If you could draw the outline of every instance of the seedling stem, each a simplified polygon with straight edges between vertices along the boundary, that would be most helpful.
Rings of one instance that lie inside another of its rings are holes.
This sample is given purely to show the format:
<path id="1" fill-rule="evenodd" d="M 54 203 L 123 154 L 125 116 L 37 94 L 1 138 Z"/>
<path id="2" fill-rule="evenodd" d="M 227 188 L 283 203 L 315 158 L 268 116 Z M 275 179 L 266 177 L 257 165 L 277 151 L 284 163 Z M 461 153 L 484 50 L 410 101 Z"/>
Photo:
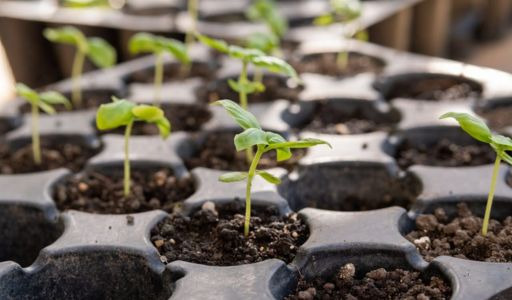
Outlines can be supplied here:
<path id="1" fill-rule="evenodd" d="M 492 206 L 496 183 L 499 172 L 499 169 L 501 161 L 501 156 L 497 155 L 493 169 L 493 173 L 492 174 L 490 190 L 488 195 L 485 213 L 482 226 L 482 235 L 485 236 L 487 235 L 488 227 Z"/>
<path id="2" fill-rule="evenodd" d="M 244 236 L 248 236 L 249 232 L 251 212 L 251 197 L 252 181 L 255 175 L 258 164 L 264 151 L 265 146 L 259 145 L 257 147 L 257 151 L 252 160 L 248 173 L 247 181 L 246 186 L 246 210 L 245 215 L 244 232 Z"/>
<path id="3" fill-rule="evenodd" d="M 37 104 L 35 103 L 31 103 L 32 115 L 32 121 L 31 125 L 32 129 L 32 145 L 33 155 L 34 161 L 36 165 L 40 165 L 42 163 L 41 152 L 40 144 L 39 127 L 39 108 Z"/>
<path id="4" fill-rule="evenodd" d="M 129 140 L 131 135 L 131 131 L 133 126 L 133 121 L 130 121 L 126 126 L 124 138 L 124 191 L 124 195 L 125 197 L 129 196 L 130 192 L 131 179 L 131 172 L 129 156 Z"/>
<path id="5" fill-rule="evenodd" d="M 161 96 L 161 92 L 163 80 L 163 54 L 164 53 L 160 52 L 155 54 L 156 56 L 155 64 L 154 83 L 155 88 L 154 95 L 154 105 L 156 106 L 160 106 Z"/>

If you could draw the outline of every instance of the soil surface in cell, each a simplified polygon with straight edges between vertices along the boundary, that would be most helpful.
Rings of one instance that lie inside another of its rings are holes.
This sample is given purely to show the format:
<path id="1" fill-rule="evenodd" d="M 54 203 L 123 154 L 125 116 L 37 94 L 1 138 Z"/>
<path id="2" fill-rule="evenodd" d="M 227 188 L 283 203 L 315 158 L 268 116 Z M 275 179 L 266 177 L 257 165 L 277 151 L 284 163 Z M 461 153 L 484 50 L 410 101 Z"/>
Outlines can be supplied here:
<path id="1" fill-rule="evenodd" d="M 183 80 L 189 78 L 199 77 L 205 79 L 212 78 L 215 71 L 213 67 L 207 63 L 193 62 L 188 69 L 179 63 L 171 63 L 165 64 L 164 69 L 164 76 L 163 81 L 166 82 L 172 81 Z M 133 83 L 135 82 L 140 83 L 145 83 L 154 84 L 154 68 L 137 71 L 133 73 L 127 77 L 127 83 Z"/>
<path id="2" fill-rule="evenodd" d="M 191 178 L 176 178 L 171 171 L 167 169 L 141 171 L 131 169 L 131 189 L 129 197 L 124 196 L 123 187 L 123 173 L 120 171 L 107 174 L 93 171 L 77 174 L 56 185 L 54 192 L 54 199 L 59 209 L 64 210 L 71 209 L 93 213 L 108 214 L 124 214 L 141 212 L 158 209 L 162 209 L 169 212 L 180 208 L 182 202 L 195 191 L 195 184 Z"/>
<path id="3" fill-rule="evenodd" d="M 207 135 L 203 143 L 199 145 L 197 151 L 191 156 L 185 159 L 186 166 L 190 170 L 196 167 L 202 167 L 220 170 L 239 171 L 246 171 L 250 168 L 247 160 L 245 151 L 236 151 L 233 142 L 235 133 L 227 132 L 214 132 Z M 289 160 L 282 162 L 277 162 L 275 151 L 271 151 L 264 154 L 260 160 L 258 167 L 260 169 L 267 169 L 275 167 L 281 167 L 290 170 L 294 168 L 298 162 L 306 153 L 306 149 L 292 149 L 293 156 Z"/>
<path id="4" fill-rule="evenodd" d="M 296 101 L 301 87 L 292 88 L 287 85 L 288 78 L 286 78 L 268 74 L 263 77 L 263 83 L 265 86 L 265 90 L 261 92 L 256 92 L 248 95 L 248 103 L 255 103 L 268 102 L 279 99 L 283 99 L 291 101 Z M 198 97 L 206 102 L 212 102 L 223 99 L 231 99 L 238 102 L 239 97 L 238 93 L 231 89 L 226 79 L 215 82 L 207 87 L 200 88 L 198 91 Z M 248 79 L 252 80 L 252 76 Z"/>
<path id="5" fill-rule="evenodd" d="M 38 172 L 60 168 L 67 168 L 73 171 L 78 171 L 82 169 L 89 158 L 96 154 L 98 151 L 77 143 L 61 142 L 45 142 L 44 137 L 41 142 L 41 164 L 36 164 L 33 158 L 32 143 L 28 144 L 18 149 L 14 150 L 7 144 L 0 144 L 0 174 L 12 174 Z"/>
<path id="6" fill-rule="evenodd" d="M 4 119 L 0 119 L 0 135 L 3 135 L 10 131 L 14 129 L 13 123 L 12 125 L 9 121 L 8 121 Z"/>
<path id="7" fill-rule="evenodd" d="M 300 73 L 314 73 L 331 76 L 343 77 L 356 75 L 362 73 L 380 73 L 384 67 L 384 63 L 376 58 L 358 53 L 350 52 L 348 55 L 348 60 L 343 61 L 343 60 L 338 61 L 338 53 L 328 53 L 308 55 L 301 61 L 294 64 L 295 69 Z"/>
<path id="8" fill-rule="evenodd" d="M 419 215 L 416 220 L 416 229 L 405 236 L 408 240 L 414 243 L 426 261 L 432 261 L 436 256 L 446 255 L 466 259 L 491 262 L 512 262 L 512 217 L 510 216 L 501 221 L 491 219 L 489 223 L 488 232 L 485 237 L 481 235 L 482 223 L 482 218 L 475 217 L 464 202 L 457 205 L 457 215 L 451 218 L 447 216 L 446 212 L 441 208 L 436 209 L 433 214 Z"/>
<path id="9" fill-rule="evenodd" d="M 180 214 L 173 214 L 155 227 L 152 231 L 151 240 L 160 252 L 162 260 L 168 262 L 179 260 L 209 265 L 217 265 L 221 266 L 247 264 L 273 258 L 280 259 L 288 263 L 292 261 L 300 245 L 305 242 L 309 234 L 308 228 L 295 212 L 288 216 L 280 216 L 277 210 L 273 208 L 258 209 L 253 207 L 251 218 L 249 236 L 245 238 L 243 233 L 245 208 L 239 202 L 235 202 L 217 207 L 211 202 L 206 202 L 201 209 L 189 216 L 184 216 Z"/>
<path id="10" fill-rule="evenodd" d="M 479 98 L 482 92 L 481 88 L 475 84 L 465 81 L 464 79 L 448 77 L 425 78 L 410 80 L 399 80 L 395 82 L 390 90 L 386 95 L 386 99 L 402 98 L 437 101 L 440 100 L 456 100 L 472 98 Z"/>
<path id="11" fill-rule="evenodd" d="M 171 132 L 184 131 L 197 131 L 201 129 L 202 125 L 206 123 L 211 118 L 211 114 L 207 107 L 197 105 L 175 104 L 170 105 L 164 105 L 161 107 L 171 124 Z M 158 135 L 159 133 L 158 127 L 154 124 L 143 122 L 135 122 L 132 128 L 131 135 Z M 102 131 L 101 133 L 109 134 L 113 133 L 118 134 L 125 134 L 125 127 L 107 131 Z"/>
<path id="12" fill-rule="evenodd" d="M 116 94 L 112 91 L 87 91 L 82 93 L 82 102 L 79 106 L 74 105 L 70 94 L 64 94 L 72 104 L 72 108 L 68 109 L 63 105 L 55 105 L 53 106 L 57 112 L 64 112 L 82 110 L 89 110 L 87 109 L 95 110 L 102 104 L 110 103 L 112 97 Z M 31 105 L 26 103 L 19 107 L 22 113 L 31 113 Z"/>
<path id="13" fill-rule="evenodd" d="M 405 169 L 412 165 L 444 166 L 448 167 L 475 166 L 493 163 L 496 155 L 492 148 L 483 143 L 462 146 L 452 142 L 447 139 L 443 139 L 432 145 L 413 145 L 407 141 L 399 146 L 395 157 L 400 167 Z"/>
<path id="14" fill-rule="evenodd" d="M 390 271 L 383 268 L 376 269 L 369 272 L 362 278 L 355 277 L 356 269 L 354 265 L 349 263 L 341 267 L 335 276 L 327 280 L 319 278 L 315 279 L 310 282 L 301 279 L 295 292 L 284 299 L 288 300 L 300 300 L 311 299 L 326 300 L 345 299 L 349 300 L 364 299 L 370 300 L 379 299 L 429 299 L 434 300 L 449 299 L 451 295 L 451 288 L 448 282 L 445 282 L 441 277 L 433 276 L 429 278 L 423 278 L 419 272 L 397 269 Z"/>
<path id="15" fill-rule="evenodd" d="M 488 110 L 484 110 L 478 113 L 488 122 L 488 124 L 491 128 L 496 130 L 504 128 L 512 125 L 512 117 L 511 119 L 512 111 L 512 106 L 501 106 Z"/>
<path id="16" fill-rule="evenodd" d="M 388 132 L 392 130 L 393 126 L 393 122 L 389 121 L 387 122 L 382 118 L 379 120 L 367 118 L 362 108 L 351 112 L 346 112 L 341 109 L 327 105 L 318 105 L 309 121 L 298 128 L 299 130 L 328 134 L 344 135 L 370 133 L 370 132 L 383 131 Z"/>

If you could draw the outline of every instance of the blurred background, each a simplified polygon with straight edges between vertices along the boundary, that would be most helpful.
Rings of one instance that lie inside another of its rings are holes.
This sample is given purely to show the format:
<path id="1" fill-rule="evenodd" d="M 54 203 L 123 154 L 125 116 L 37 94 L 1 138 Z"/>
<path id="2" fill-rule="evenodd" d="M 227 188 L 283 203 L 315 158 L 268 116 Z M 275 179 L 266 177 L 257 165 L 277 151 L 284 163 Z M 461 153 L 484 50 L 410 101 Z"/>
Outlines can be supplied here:
<path id="1" fill-rule="evenodd" d="M 41 30 L 48 26 L 59 26 L 65 24 L 79 26 L 84 32 L 107 38 L 122 51 L 126 41 L 135 31 L 151 31 L 183 39 L 183 26 L 180 22 L 181 14 L 186 13 L 186 0 L 110 0 L 108 8 L 72 8 L 56 0 L 0 0 L 0 101 L 12 97 L 14 80 L 21 81 L 34 86 L 42 86 L 64 78 L 68 75 L 62 65 L 62 49 L 55 49 L 41 37 Z M 449 58 L 481 66 L 512 72 L 512 29 L 511 22 L 512 0 L 363 0 L 362 27 L 368 29 L 369 41 L 399 50 Z M 250 0 L 200 0 L 200 18 L 209 22 L 225 22 L 233 12 L 244 12 Z M 295 20 L 317 10 L 319 14 L 328 5 L 328 0 L 282 0 L 277 3 L 293 14 L 287 18 Z M 73 0 L 74 6 L 88 0 Z M 126 55 L 121 55 L 121 60 L 131 59 Z"/>

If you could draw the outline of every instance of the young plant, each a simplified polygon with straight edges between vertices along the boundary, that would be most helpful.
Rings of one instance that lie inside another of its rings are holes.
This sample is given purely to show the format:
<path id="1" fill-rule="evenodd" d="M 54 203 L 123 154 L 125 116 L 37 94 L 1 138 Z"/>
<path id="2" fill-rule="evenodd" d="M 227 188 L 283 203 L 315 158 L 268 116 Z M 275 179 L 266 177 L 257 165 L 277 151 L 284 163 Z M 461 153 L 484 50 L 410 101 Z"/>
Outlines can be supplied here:
<path id="1" fill-rule="evenodd" d="M 249 112 L 245 110 L 231 100 L 218 100 L 212 104 L 223 106 L 228 113 L 244 131 L 234 137 L 234 143 L 237 151 L 247 150 L 253 147 L 258 148 L 250 164 L 248 172 L 232 172 L 221 175 L 218 179 L 223 182 L 234 182 L 246 180 L 246 207 L 244 229 L 244 234 L 247 238 L 249 232 L 251 212 L 251 191 L 253 178 L 257 175 L 272 184 L 280 184 L 280 179 L 265 171 L 257 169 L 259 161 L 264 153 L 271 151 L 276 151 L 277 157 L 277 161 L 284 161 L 290 159 L 292 155 L 291 149 L 312 147 L 313 146 L 323 144 L 330 146 L 327 142 L 317 139 L 307 139 L 296 141 L 287 141 L 280 135 L 276 133 L 262 130 L 257 118 Z"/>
<path id="2" fill-rule="evenodd" d="M 152 53 L 156 56 L 154 75 L 154 87 L 155 91 L 154 98 L 154 105 L 159 106 L 164 72 L 163 67 L 163 63 L 164 54 L 168 53 L 172 55 L 182 63 L 186 65 L 190 64 L 190 59 L 187 53 L 187 49 L 183 43 L 177 40 L 147 33 L 138 33 L 131 38 L 129 42 L 129 50 L 132 54 L 147 53 Z"/>
<path id="3" fill-rule="evenodd" d="M 117 55 L 115 50 L 108 42 L 101 38 L 96 37 L 88 38 L 78 29 L 72 26 L 66 26 L 58 28 L 46 28 L 43 33 L 46 38 L 51 41 L 57 43 L 69 44 L 75 46 L 76 50 L 72 67 L 72 100 L 75 107 L 79 107 L 82 105 L 81 82 L 81 78 L 85 57 L 89 58 L 97 67 L 104 68 L 111 67 L 116 63 Z"/>
<path id="4" fill-rule="evenodd" d="M 318 17 L 314 20 L 314 24 L 318 26 L 324 26 L 331 25 L 335 23 L 341 23 L 347 25 L 347 24 L 357 20 L 361 17 L 362 11 L 362 5 L 360 0 L 330 0 L 331 10 L 330 12 Z M 366 31 L 360 29 L 359 25 L 355 27 L 345 26 L 343 29 L 345 39 L 350 39 L 355 38 L 362 41 L 368 41 L 368 35 Z M 343 69 L 347 67 L 349 58 L 347 51 L 338 52 L 337 61 L 338 66 Z"/>
<path id="5" fill-rule="evenodd" d="M 238 59 L 242 62 L 242 69 L 238 79 L 238 81 L 228 80 L 228 83 L 231 88 L 239 94 L 239 102 L 242 108 L 246 110 L 248 106 L 247 97 L 251 93 L 264 91 L 265 87 L 261 82 L 253 81 L 249 81 L 247 74 L 247 70 L 250 63 L 255 67 L 267 70 L 271 72 L 283 74 L 292 78 L 300 83 L 301 81 L 293 67 L 283 60 L 279 58 L 267 55 L 258 49 L 246 48 L 233 45 L 229 45 L 224 41 L 211 38 L 197 33 L 196 36 L 200 42 L 220 52 L 228 55 L 233 58 Z"/>
<path id="6" fill-rule="evenodd" d="M 39 129 L 39 109 L 40 109 L 49 114 L 54 114 L 55 112 L 53 105 L 63 104 L 67 109 L 71 109 L 71 104 L 67 98 L 58 92 L 52 91 L 43 92 L 39 94 L 34 90 L 22 83 L 16 83 L 16 90 L 18 95 L 26 100 L 31 106 L 31 116 L 32 146 L 33 158 L 36 165 L 40 165 L 42 162 Z"/>
<path id="7" fill-rule="evenodd" d="M 194 34 L 197 30 L 198 8 L 199 4 L 199 0 L 188 0 L 188 5 L 187 10 L 191 23 L 191 27 L 189 31 L 187 31 L 185 38 L 185 43 L 187 51 L 189 51 L 191 46 L 194 41 Z"/>
<path id="8" fill-rule="evenodd" d="M 99 130 L 109 130 L 125 126 L 124 145 L 124 196 L 127 197 L 130 193 L 130 180 L 129 141 L 133 124 L 137 121 L 141 121 L 154 124 L 158 127 L 161 137 L 165 139 L 169 136 L 171 129 L 171 124 L 165 116 L 163 111 L 158 107 L 146 105 L 138 105 L 132 102 L 126 100 L 113 97 L 113 103 L 102 104 L 97 111 L 96 120 L 96 125 Z"/>
<path id="9" fill-rule="evenodd" d="M 247 11 L 246 15 L 250 20 L 262 22 L 266 25 L 270 33 L 279 39 L 283 38 L 286 33 L 288 29 L 288 23 L 286 19 L 279 14 L 276 4 L 273 0 L 255 0 L 252 4 Z"/>
<path id="10" fill-rule="evenodd" d="M 492 206 L 496 184 L 499 172 L 500 162 L 503 160 L 512 166 L 512 157 L 505 152 L 512 150 L 512 139 L 498 134 L 493 134 L 485 123 L 480 119 L 474 116 L 464 113 L 449 112 L 444 114 L 440 117 L 441 119 L 450 118 L 454 118 L 459 124 L 462 129 L 472 137 L 477 140 L 488 144 L 493 148 L 496 153 L 496 158 L 492 174 L 490 190 L 488 196 L 483 222 L 482 227 L 482 235 L 487 236 L 488 227 Z"/>

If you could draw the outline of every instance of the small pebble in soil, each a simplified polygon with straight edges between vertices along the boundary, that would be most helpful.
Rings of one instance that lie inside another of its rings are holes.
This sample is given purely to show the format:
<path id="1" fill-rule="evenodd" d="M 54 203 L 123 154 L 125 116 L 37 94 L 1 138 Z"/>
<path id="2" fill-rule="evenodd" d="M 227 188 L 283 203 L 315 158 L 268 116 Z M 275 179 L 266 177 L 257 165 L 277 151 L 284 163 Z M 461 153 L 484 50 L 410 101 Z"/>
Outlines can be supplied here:
<path id="1" fill-rule="evenodd" d="M 288 216 L 281 216 L 274 207 L 260 208 L 253 208 L 251 218 L 251 226 L 248 238 L 243 236 L 244 218 L 244 206 L 237 201 L 217 207 L 211 202 L 207 202 L 197 211 L 190 216 L 184 216 L 179 213 L 175 213 L 157 225 L 152 231 L 151 239 L 161 254 L 169 262 L 180 260 L 202 264 L 223 266 L 245 264 L 257 262 L 272 258 L 280 259 L 288 263 L 292 261 L 299 246 L 307 239 L 309 232 L 304 222 L 294 213 Z"/>
<path id="2" fill-rule="evenodd" d="M 481 235 L 482 219 L 473 215 L 465 203 L 459 203 L 457 206 L 457 215 L 451 218 L 448 218 L 445 211 L 441 208 L 436 209 L 434 214 L 421 215 L 416 218 L 416 229 L 405 236 L 408 240 L 414 243 L 426 261 L 431 261 L 438 256 L 445 255 L 466 259 L 490 262 L 512 262 L 512 216 L 508 216 L 502 222 L 492 219 L 490 220 L 488 233 L 486 237 Z"/>
<path id="3" fill-rule="evenodd" d="M 356 278 L 356 268 L 353 264 L 349 263 L 340 268 L 338 272 L 331 278 L 327 280 L 319 278 L 314 279 L 310 283 L 301 278 L 295 292 L 285 298 L 285 300 L 311 300 L 318 299 L 324 300 L 347 299 L 365 299 L 369 300 L 380 299 L 436 300 L 449 299 L 451 292 L 451 286 L 440 277 L 434 275 L 429 278 L 423 278 L 419 272 L 399 269 L 389 271 L 383 268 L 376 269 L 369 272 L 362 279 Z"/>

